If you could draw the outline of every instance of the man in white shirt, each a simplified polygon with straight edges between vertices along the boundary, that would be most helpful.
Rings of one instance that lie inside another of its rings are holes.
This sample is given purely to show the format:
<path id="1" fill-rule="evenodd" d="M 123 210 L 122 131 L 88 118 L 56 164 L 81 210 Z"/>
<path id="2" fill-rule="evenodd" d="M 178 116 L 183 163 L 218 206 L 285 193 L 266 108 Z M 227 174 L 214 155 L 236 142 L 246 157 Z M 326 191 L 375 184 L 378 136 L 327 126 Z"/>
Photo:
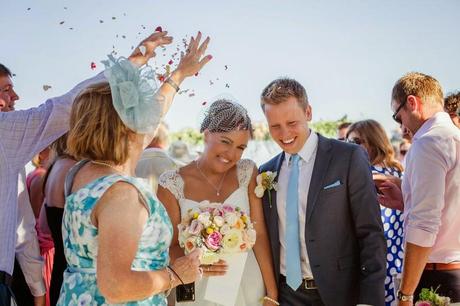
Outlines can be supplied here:
<path id="1" fill-rule="evenodd" d="M 17 242 L 21 246 L 25 237 L 20 225 L 18 229 L 18 174 L 22 171 L 25 165 L 36 154 L 64 133 L 68 128 L 68 118 L 73 101 L 78 93 L 92 82 L 99 82 L 104 79 L 102 74 L 89 81 L 81 83 L 66 95 L 50 99 L 39 107 L 21 111 L 14 111 L 14 103 L 19 98 L 14 90 L 10 71 L 5 66 L 0 64 L 0 92 L 8 97 L 2 104 L 8 112 L 0 112 L 0 305 L 11 305 L 11 277 L 13 270 L 15 254 L 17 250 Z M 20 246 L 18 254 L 22 254 Z M 17 229 L 20 236 L 16 234 Z"/>
<path id="2" fill-rule="evenodd" d="M 156 194 L 158 185 L 158 179 L 161 174 L 166 171 L 176 169 L 177 167 L 174 161 L 168 155 L 165 150 L 168 144 L 168 131 L 165 123 L 161 121 L 155 136 L 150 144 L 144 151 L 135 169 L 136 176 L 146 179 L 149 185 L 152 189 L 152 192 Z"/>
<path id="3" fill-rule="evenodd" d="M 35 220 L 26 186 L 26 176 L 24 168 L 19 174 L 18 181 L 18 210 L 17 231 L 16 258 L 19 264 L 26 283 L 28 287 L 24 288 L 25 290 L 30 289 L 28 296 L 33 295 L 34 306 L 45 305 L 45 287 L 43 279 L 43 261 L 40 255 L 40 251 L 35 228 Z M 11 97 L 6 91 L 0 89 L 0 112 L 14 111 L 15 100 L 19 99 L 13 89 Z M 5 67 L 0 67 L 0 72 L 6 73 L 10 76 L 9 70 Z M 24 285 L 22 282 L 17 285 Z"/>
<path id="4" fill-rule="evenodd" d="M 406 157 L 406 169 L 402 184 L 402 193 L 393 183 L 383 183 L 380 188 L 384 195 L 380 196 L 381 204 L 404 207 L 405 220 L 404 225 L 404 235 L 406 243 L 403 274 L 398 297 L 400 306 L 411 305 L 422 288 L 437 288 L 440 295 L 449 296 L 453 302 L 460 302 L 460 166 L 460 131 L 453 123 L 443 108 L 443 93 L 439 82 L 432 77 L 421 73 L 409 73 L 398 80 L 393 88 L 391 106 L 394 112 L 393 119 L 408 128 L 413 135 L 413 143 Z"/>

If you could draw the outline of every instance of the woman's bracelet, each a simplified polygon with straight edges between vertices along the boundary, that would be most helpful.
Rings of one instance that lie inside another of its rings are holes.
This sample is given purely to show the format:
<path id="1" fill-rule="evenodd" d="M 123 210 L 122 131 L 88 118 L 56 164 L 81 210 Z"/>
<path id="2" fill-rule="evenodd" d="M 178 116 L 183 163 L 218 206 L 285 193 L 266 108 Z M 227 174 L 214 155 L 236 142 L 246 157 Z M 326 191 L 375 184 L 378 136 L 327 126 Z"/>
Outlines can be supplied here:
<path id="1" fill-rule="evenodd" d="M 275 305 L 279 306 L 280 304 L 279 302 L 267 296 L 264 296 L 263 300 L 266 300 L 274 304 Z"/>
<path id="2" fill-rule="evenodd" d="M 180 87 L 170 78 L 167 78 L 165 82 L 166 83 L 167 83 L 171 86 L 177 91 L 175 92 L 179 92 L 180 91 Z"/>
<path id="3" fill-rule="evenodd" d="M 173 273 L 174 273 L 174 275 L 178 278 L 182 285 L 184 285 L 184 283 L 176 271 L 173 271 L 175 270 L 170 267 L 172 266 L 167 266 L 167 269 Z"/>
<path id="4" fill-rule="evenodd" d="M 174 284 L 174 276 L 170 269 L 168 268 L 170 267 L 166 267 L 166 270 L 168 274 L 169 278 L 169 287 L 165 293 L 166 296 L 169 296 L 173 288 Z"/>

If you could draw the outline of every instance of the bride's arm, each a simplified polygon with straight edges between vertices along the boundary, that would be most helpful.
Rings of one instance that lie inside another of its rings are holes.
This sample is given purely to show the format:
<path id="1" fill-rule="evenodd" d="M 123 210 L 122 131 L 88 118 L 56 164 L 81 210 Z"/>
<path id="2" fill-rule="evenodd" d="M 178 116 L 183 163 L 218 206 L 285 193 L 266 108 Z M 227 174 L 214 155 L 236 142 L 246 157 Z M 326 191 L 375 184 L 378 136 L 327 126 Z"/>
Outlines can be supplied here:
<path id="1" fill-rule="evenodd" d="M 256 178 L 258 174 L 257 168 L 254 168 L 252 177 L 248 187 L 248 192 L 250 204 L 250 216 L 257 234 L 256 242 L 253 249 L 263 277 L 267 296 L 275 300 L 278 300 L 278 291 L 274 273 L 273 262 L 269 240 L 263 213 L 262 200 L 256 196 L 254 191 L 256 187 Z"/>
<path id="2" fill-rule="evenodd" d="M 173 228 L 173 235 L 172 240 L 169 251 L 170 257 L 171 262 L 173 262 L 178 258 L 184 256 L 184 250 L 179 246 L 178 235 L 178 226 L 181 221 L 181 217 L 179 204 L 177 200 L 173 194 L 167 189 L 159 185 L 157 192 L 157 196 L 160 201 L 165 207 L 170 218 Z"/>

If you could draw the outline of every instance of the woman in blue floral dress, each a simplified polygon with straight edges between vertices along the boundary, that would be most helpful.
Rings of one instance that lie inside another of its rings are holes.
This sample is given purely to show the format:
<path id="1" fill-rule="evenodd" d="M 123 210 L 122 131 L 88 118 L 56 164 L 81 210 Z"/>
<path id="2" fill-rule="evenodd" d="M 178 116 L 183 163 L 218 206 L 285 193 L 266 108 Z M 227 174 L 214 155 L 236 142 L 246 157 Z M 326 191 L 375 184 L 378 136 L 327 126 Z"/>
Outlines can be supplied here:
<path id="1" fill-rule="evenodd" d="M 371 164 L 371 170 L 373 174 L 383 175 L 402 179 L 403 168 L 400 162 L 396 159 L 394 151 L 383 127 L 377 122 L 373 120 L 359 121 L 350 126 L 347 135 L 347 140 L 362 146 L 367 150 Z M 397 282 L 402 271 L 402 264 L 404 255 L 403 250 L 403 216 L 401 211 L 385 207 L 381 205 L 381 216 L 384 229 L 384 234 L 387 241 L 387 275 L 385 281 L 385 305 L 388 306 L 396 305 L 396 298 L 395 294 L 398 289 Z"/>
<path id="2" fill-rule="evenodd" d="M 62 235 L 68 267 L 65 272 L 58 305 L 107 305 L 112 304 L 135 305 L 166 305 L 166 294 L 176 285 L 197 281 L 203 272 L 199 267 L 199 251 L 177 259 L 173 264 L 169 265 L 169 251 L 173 230 L 166 210 L 144 183 L 133 177 L 137 162 L 143 150 L 150 142 L 162 117 L 169 107 L 179 85 L 186 77 L 193 76 L 210 60 L 209 56 L 202 58 L 209 39 L 200 44 L 201 34 L 191 40 L 187 54 L 183 56 L 177 68 L 157 92 L 154 86 L 154 71 L 148 66 L 140 69 L 154 54 L 155 47 L 171 43 L 171 39 L 166 32 L 156 32 L 141 43 L 128 60 L 109 57 L 108 67 L 104 73 L 109 82 L 94 85 L 82 91 L 75 100 L 71 114 L 68 141 L 68 154 L 81 161 L 69 171 L 65 183 L 66 203 L 64 209 Z"/>

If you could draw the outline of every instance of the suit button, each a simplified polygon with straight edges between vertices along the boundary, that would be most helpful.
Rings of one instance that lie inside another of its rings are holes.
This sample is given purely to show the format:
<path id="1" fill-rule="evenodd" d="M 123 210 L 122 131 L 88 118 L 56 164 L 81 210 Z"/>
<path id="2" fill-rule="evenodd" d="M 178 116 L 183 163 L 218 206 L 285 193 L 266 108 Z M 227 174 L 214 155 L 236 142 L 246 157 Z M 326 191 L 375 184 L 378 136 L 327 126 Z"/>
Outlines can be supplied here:
<path id="1" fill-rule="evenodd" d="M 364 266 L 362 266 L 361 269 L 363 272 L 367 270 L 368 269 Z"/>

